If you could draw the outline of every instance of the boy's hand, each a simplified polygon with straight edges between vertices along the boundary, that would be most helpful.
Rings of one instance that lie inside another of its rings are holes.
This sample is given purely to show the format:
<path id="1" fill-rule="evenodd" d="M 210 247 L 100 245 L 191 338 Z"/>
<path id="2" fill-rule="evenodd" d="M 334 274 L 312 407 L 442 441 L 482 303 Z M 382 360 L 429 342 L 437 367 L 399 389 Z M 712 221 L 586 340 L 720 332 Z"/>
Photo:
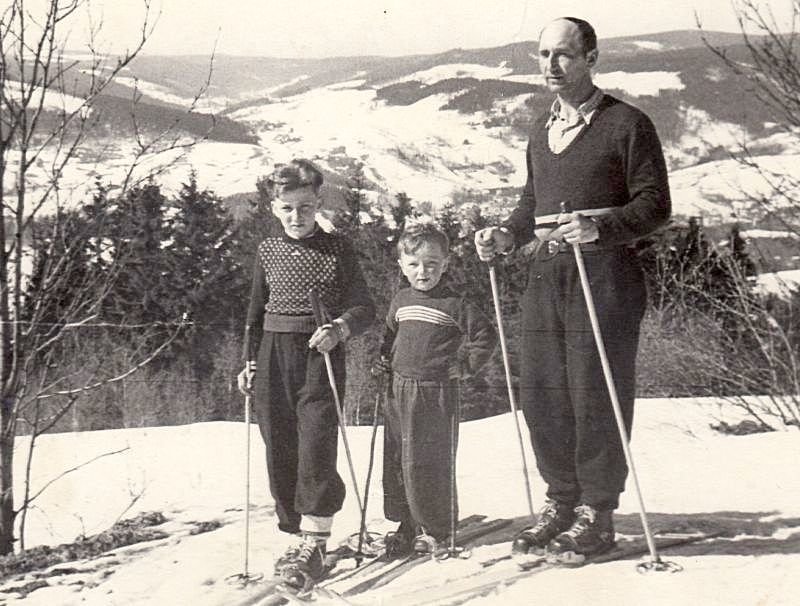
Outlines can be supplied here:
<path id="1" fill-rule="evenodd" d="M 309 348 L 316 349 L 321 353 L 328 353 L 334 349 L 339 343 L 343 341 L 340 330 L 335 327 L 334 324 L 326 324 L 317 328 L 309 340 L 308 344 Z"/>
<path id="2" fill-rule="evenodd" d="M 459 354 L 456 361 L 455 365 L 449 370 L 449 379 L 465 381 L 473 377 L 468 360 Z"/>
<path id="3" fill-rule="evenodd" d="M 244 396 L 252 396 L 252 384 L 256 368 L 255 362 L 246 362 L 245 368 L 237 375 L 237 386 L 239 390 Z"/>
<path id="4" fill-rule="evenodd" d="M 382 356 L 374 362 L 370 370 L 370 371 L 373 376 L 379 377 L 391 374 L 391 366 L 390 361 L 386 356 Z"/>

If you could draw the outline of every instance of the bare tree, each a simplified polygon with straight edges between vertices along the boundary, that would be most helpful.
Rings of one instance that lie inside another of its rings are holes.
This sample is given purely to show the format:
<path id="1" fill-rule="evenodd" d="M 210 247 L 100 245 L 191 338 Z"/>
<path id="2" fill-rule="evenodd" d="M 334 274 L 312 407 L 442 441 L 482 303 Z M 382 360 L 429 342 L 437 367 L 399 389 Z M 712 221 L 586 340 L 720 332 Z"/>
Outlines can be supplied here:
<path id="1" fill-rule="evenodd" d="M 720 58 L 729 70 L 749 82 L 751 88 L 745 93 L 754 95 L 772 116 L 778 126 L 791 135 L 796 137 L 800 129 L 800 9 L 800 1 L 796 0 L 787 3 L 789 14 L 785 20 L 779 19 L 768 3 L 752 0 L 732 0 L 732 6 L 740 29 L 744 51 L 740 48 L 715 46 L 703 33 L 703 39 L 708 49 Z M 742 192 L 749 201 L 796 235 L 800 235 L 800 205 L 797 198 L 800 194 L 800 180 L 789 170 L 768 169 L 745 140 L 735 156 L 745 169 L 759 175 L 766 187 L 766 193 L 758 194 L 748 191 Z M 702 24 L 698 18 L 698 26 L 702 29 Z"/>
<path id="2" fill-rule="evenodd" d="M 120 381 L 153 359 L 175 336 L 183 324 L 179 318 L 169 325 L 128 326 L 118 323 L 113 329 L 158 336 L 143 340 L 148 346 L 136 352 L 126 369 L 108 369 L 102 362 L 88 363 L 79 369 L 64 366 L 56 351 L 77 351 L 78 329 L 102 328 L 101 305 L 125 259 L 118 254 L 102 273 L 84 272 L 78 282 L 69 284 L 71 294 L 68 301 L 59 300 L 67 279 L 74 280 L 75 270 L 85 259 L 89 235 L 97 258 L 104 257 L 102 233 L 80 233 L 81 228 L 70 229 L 72 218 L 61 191 L 67 165 L 75 162 L 99 118 L 95 103 L 142 49 L 156 24 L 149 0 L 142 0 L 142 17 L 134 46 L 119 56 L 103 55 L 94 44 L 103 24 L 89 20 L 88 60 L 71 59 L 66 47 L 66 37 L 89 7 L 89 0 L 47 0 L 29 8 L 24 0 L 12 0 L 0 15 L 0 200 L 2 204 L 0 239 L 0 555 L 13 552 L 15 519 L 38 492 L 27 486 L 21 509 L 14 510 L 13 468 L 15 436 L 23 430 L 31 435 L 31 443 L 69 410 L 77 396 L 100 385 Z M 127 173 L 119 185 L 121 193 L 133 182 L 134 170 L 160 152 L 186 151 L 197 140 L 181 134 L 177 123 L 155 134 L 142 130 L 135 117 L 140 95 L 135 89 L 131 101 L 131 116 L 134 129 Z M 36 285 L 30 286 L 28 263 L 32 227 L 41 216 L 50 217 L 48 232 L 41 236 L 44 249 Z M 203 88 L 185 111 L 193 112 Z M 57 401 L 58 405 L 42 408 L 45 401 Z"/>

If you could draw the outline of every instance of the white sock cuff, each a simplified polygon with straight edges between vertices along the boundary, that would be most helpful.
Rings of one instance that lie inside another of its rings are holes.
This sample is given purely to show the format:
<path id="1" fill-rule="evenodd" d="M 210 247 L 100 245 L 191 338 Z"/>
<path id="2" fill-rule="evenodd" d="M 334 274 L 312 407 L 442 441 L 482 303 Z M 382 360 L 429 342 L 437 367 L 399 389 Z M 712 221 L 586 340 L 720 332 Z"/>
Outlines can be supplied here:
<path id="1" fill-rule="evenodd" d="M 301 532 L 320 533 L 330 534 L 332 526 L 333 518 L 332 516 L 318 516 L 306 514 L 303 514 L 301 518 L 300 528 Z"/>

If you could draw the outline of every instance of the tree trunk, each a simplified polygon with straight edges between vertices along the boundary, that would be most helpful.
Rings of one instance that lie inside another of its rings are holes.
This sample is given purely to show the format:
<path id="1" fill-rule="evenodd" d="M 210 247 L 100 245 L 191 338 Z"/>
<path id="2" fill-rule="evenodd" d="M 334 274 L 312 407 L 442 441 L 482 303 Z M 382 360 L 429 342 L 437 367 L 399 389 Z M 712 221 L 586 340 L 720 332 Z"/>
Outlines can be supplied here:
<path id="1" fill-rule="evenodd" d="M 2 409 L 0 416 L 2 427 L 0 431 L 0 556 L 12 553 L 14 549 L 14 523 L 15 519 L 13 481 L 14 442 L 13 423 L 9 423 L 8 412 L 14 408 L 12 404 L 8 403 L 4 400 L 0 405 Z M 8 432 L 9 425 L 13 429 Z"/>

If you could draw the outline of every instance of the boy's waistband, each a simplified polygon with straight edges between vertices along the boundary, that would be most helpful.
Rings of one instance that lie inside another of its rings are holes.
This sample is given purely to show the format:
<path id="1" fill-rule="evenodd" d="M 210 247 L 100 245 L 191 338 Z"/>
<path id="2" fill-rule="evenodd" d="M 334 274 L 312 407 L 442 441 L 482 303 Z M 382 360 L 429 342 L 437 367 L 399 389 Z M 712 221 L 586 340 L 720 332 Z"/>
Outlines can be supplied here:
<path id="1" fill-rule="evenodd" d="M 286 315 L 266 313 L 264 316 L 264 330 L 273 332 L 284 333 L 301 333 L 312 334 L 316 329 L 316 323 L 313 315 Z"/>

